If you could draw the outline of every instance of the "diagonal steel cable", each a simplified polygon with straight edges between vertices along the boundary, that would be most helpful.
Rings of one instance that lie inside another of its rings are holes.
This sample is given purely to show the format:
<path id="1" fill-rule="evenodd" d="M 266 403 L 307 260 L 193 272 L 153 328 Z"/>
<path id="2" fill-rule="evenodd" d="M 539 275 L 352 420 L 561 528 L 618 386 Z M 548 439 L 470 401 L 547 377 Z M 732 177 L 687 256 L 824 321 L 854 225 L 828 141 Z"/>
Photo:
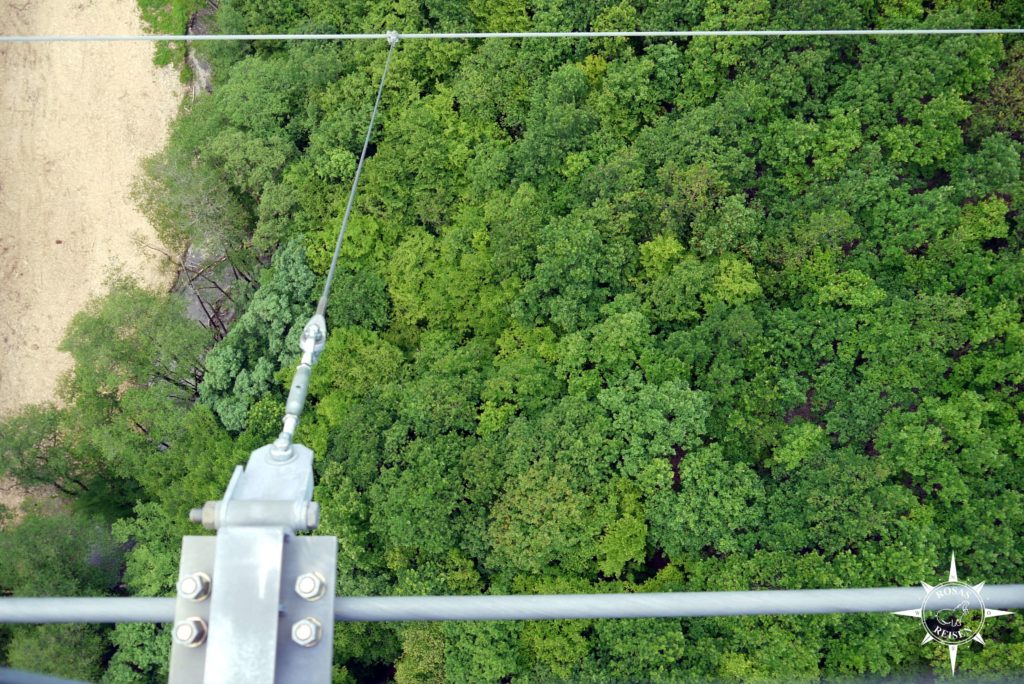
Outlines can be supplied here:
<path id="1" fill-rule="evenodd" d="M 325 315 L 330 290 L 335 274 L 338 259 L 357 191 L 360 177 L 365 161 L 374 128 L 392 53 L 399 39 L 398 34 L 393 32 L 387 35 L 389 47 L 367 130 L 353 180 L 346 207 L 342 220 L 329 269 L 322 294 L 318 302 L 316 314 L 321 316 Z"/>

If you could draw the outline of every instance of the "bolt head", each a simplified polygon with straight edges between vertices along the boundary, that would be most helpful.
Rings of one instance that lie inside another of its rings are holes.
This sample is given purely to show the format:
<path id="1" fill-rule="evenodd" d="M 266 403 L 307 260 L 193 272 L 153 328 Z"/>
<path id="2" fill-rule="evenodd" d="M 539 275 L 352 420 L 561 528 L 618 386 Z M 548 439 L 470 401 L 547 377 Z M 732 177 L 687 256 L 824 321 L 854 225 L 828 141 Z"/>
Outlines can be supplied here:
<path id="1" fill-rule="evenodd" d="M 205 640 L 207 632 L 207 628 L 205 622 L 200 618 L 196 617 L 192 617 L 175 623 L 173 630 L 173 640 L 178 645 L 190 648 L 195 648 L 203 644 Z"/>
<path id="2" fill-rule="evenodd" d="M 322 637 L 322 627 L 320 623 L 316 618 L 308 617 L 294 623 L 292 627 L 292 638 L 293 642 L 300 646 L 310 648 L 316 646 L 320 641 Z"/>
<path id="3" fill-rule="evenodd" d="M 178 593 L 182 598 L 194 601 L 201 601 L 207 598 L 210 592 L 210 580 L 209 576 L 202 572 L 195 572 L 181 578 L 177 585 Z"/>
<path id="4" fill-rule="evenodd" d="M 317 572 L 309 572 L 301 575 L 296 579 L 295 588 L 296 593 L 301 597 L 309 601 L 317 601 L 325 595 L 326 583 L 322 575 Z"/>

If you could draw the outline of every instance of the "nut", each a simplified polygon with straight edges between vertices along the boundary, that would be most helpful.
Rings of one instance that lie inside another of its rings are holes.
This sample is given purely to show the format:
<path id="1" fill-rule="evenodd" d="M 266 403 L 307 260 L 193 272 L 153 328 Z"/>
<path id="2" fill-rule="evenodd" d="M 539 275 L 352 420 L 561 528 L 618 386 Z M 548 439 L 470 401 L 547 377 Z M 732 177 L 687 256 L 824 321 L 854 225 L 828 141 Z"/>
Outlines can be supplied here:
<path id="1" fill-rule="evenodd" d="M 208 598 L 210 591 L 210 579 L 208 575 L 202 572 L 195 572 L 181 578 L 176 586 L 180 597 L 197 602 Z"/>
<path id="2" fill-rule="evenodd" d="M 292 627 L 292 639 L 297 645 L 309 648 L 316 646 L 320 642 L 322 635 L 322 627 L 320 623 L 316 618 L 308 617 L 294 623 Z"/>
<path id="3" fill-rule="evenodd" d="M 308 572 L 297 577 L 295 585 L 295 591 L 301 597 L 309 601 L 316 601 L 323 597 L 325 593 L 326 585 L 324 578 L 319 572 Z"/>
<path id="4" fill-rule="evenodd" d="M 195 648 L 203 644 L 205 640 L 207 632 L 207 628 L 205 623 L 200 617 L 191 617 L 176 623 L 173 630 L 173 641 L 179 645 L 190 648 Z"/>

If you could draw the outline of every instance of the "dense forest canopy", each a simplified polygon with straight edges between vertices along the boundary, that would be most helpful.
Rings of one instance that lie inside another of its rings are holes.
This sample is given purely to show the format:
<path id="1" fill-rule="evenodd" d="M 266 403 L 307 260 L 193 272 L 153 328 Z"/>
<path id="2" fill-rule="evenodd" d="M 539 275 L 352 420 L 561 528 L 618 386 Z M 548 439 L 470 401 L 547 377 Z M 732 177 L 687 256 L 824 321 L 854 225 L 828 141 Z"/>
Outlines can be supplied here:
<path id="1" fill-rule="evenodd" d="M 346 595 L 664 591 L 903 586 L 939 581 L 955 551 L 961 578 L 995 584 L 1022 581 L 1024 514 L 1024 183 L 1024 42 L 992 36 L 430 41 L 400 43 L 394 53 L 376 134 L 328 308 L 330 339 L 317 367 L 298 440 L 315 449 L 322 532 L 339 538 L 338 593 Z M 69 493 L 71 514 L 29 517 L 0 536 L 0 583 L 5 593 L 173 595 L 181 534 L 197 534 L 187 509 L 219 496 L 234 466 L 276 434 L 301 329 L 324 277 L 384 58 L 384 42 L 315 43 L 258 42 L 199 47 L 214 73 L 213 91 L 185 101 L 166 150 L 149 162 L 137 195 L 170 251 L 192 254 L 191 270 L 215 285 L 209 304 L 229 313 L 206 327 L 189 318 L 182 298 L 149 293 L 122 279 L 73 321 L 63 345 L 76 362 L 61 391 L 65 406 L 33 409 L 1 425 L 3 467 L 25 483 L 49 482 Z M 886 614 L 739 618 L 337 625 L 336 682 L 466 682 L 813 681 L 861 675 L 949 676 L 946 650 L 920 647 L 920 625 Z M 220 32 L 976 27 L 1024 25 L 1024 5 L 978 1 L 780 1 L 356 0 L 224 0 L 207 20 Z M 8 628 L 0 641 L 13 665 L 118 683 L 163 680 L 170 638 L 159 626 L 127 625 L 110 630 L 88 627 Z M 1024 675 L 1024 622 L 1011 618 L 986 625 L 986 645 L 960 649 L 961 675 L 997 679 Z M 150 21 L 183 22 L 192 6 L 180 3 Z"/>

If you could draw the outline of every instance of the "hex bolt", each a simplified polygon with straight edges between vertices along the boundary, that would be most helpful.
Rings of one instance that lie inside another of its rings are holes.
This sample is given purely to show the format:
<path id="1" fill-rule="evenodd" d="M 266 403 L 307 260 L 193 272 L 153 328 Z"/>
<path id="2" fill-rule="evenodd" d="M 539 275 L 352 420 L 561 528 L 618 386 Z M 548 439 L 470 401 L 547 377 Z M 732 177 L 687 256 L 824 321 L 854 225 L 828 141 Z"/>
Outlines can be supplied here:
<path id="1" fill-rule="evenodd" d="M 320 642 L 322 635 L 322 627 L 319 621 L 312 617 L 307 617 L 294 623 L 292 627 L 292 639 L 294 643 L 300 646 L 310 648 L 315 646 Z"/>
<path id="2" fill-rule="evenodd" d="M 295 591 L 299 596 L 308 601 L 314 601 L 318 600 L 324 596 L 326 587 L 324 578 L 320 573 L 315 571 L 302 574 L 296 578 Z"/>
<path id="3" fill-rule="evenodd" d="M 207 628 L 205 623 L 200 617 L 190 617 L 175 624 L 173 631 L 173 639 L 176 644 L 189 648 L 195 648 L 200 646 L 204 643 L 207 633 Z"/>
<path id="4" fill-rule="evenodd" d="M 177 585 L 178 594 L 183 598 L 197 602 L 202 601 L 209 596 L 211 583 L 210 578 L 206 573 L 200 572 L 195 572 L 181 578 Z"/>

